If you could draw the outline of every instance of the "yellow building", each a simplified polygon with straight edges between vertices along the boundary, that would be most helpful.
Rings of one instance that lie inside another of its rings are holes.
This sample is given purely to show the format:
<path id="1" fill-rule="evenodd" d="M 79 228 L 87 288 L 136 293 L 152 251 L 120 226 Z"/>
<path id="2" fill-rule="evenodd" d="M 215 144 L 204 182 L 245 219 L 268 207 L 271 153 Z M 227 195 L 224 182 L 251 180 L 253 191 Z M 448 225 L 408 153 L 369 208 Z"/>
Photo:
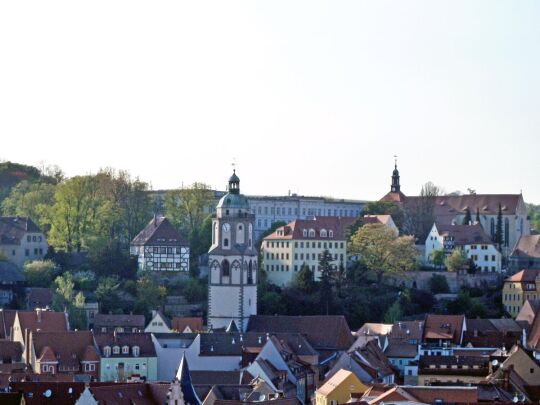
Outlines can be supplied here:
<path id="1" fill-rule="evenodd" d="M 540 299 L 540 270 L 532 269 L 527 269 L 519 272 L 506 279 L 503 286 L 502 299 L 505 310 L 514 318 L 518 315 L 526 300 Z"/>
<path id="2" fill-rule="evenodd" d="M 316 405 L 335 405 L 347 403 L 350 399 L 352 394 L 363 394 L 368 388 L 352 372 L 344 369 L 341 369 L 330 378 L 326 383 L 316 390 Z"/>

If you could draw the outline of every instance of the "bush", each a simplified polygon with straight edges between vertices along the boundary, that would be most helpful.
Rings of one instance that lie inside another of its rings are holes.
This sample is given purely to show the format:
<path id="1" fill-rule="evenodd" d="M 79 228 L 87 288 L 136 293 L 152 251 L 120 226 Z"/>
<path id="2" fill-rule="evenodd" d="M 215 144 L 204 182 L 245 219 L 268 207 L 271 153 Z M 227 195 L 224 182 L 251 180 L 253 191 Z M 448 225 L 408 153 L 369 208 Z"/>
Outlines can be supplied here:
<path id="1" fill-rule="evenodd" d="M 23 266 L 23 273 L 26 279 L 27 285 L 30 287 L 51 287 L 52 282 L 56 272 L 56 268 L 54 263 L 50 260 L 37 260 L 35 261 L 26 262 Z"/>
<path id="2" fill-rule="evenodd" d="M 434 294 L 445 293 L 449 293 L 450 291 L 448 283 L 446 277 L 442 275 L 436 275 L 434 274 L 429 281 L 429 285 L 430 291 Z"/>

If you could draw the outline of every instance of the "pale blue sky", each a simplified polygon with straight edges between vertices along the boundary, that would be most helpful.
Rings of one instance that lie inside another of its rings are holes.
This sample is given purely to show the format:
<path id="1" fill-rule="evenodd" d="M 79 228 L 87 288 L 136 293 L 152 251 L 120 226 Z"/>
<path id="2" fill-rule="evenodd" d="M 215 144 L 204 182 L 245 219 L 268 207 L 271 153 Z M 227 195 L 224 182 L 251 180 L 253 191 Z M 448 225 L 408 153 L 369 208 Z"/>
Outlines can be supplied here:
<path id="1" fill-rule="evenodd" d="M 253 1 L 102 1 L 80 2 L 71 1 L 0 2 L 0 158 L 27 163 L 43 160 L 60 165 L 70 175 L 94 172 L 105 166 L 127 169 L 160 189 L 201 181 L 223 189 L 235 156 L 244 192 L 252 194 L 286 194 L 288 190 L 302 194 L 375 199 L 388 192 L 394 154 L 399 154 L 404 194 L 415 194 L 428 179 L 450 191 L 469 187 L 485 193 L 523 193 L 527 201 L 540 203 L 540 2 L 536 1 Z"/>

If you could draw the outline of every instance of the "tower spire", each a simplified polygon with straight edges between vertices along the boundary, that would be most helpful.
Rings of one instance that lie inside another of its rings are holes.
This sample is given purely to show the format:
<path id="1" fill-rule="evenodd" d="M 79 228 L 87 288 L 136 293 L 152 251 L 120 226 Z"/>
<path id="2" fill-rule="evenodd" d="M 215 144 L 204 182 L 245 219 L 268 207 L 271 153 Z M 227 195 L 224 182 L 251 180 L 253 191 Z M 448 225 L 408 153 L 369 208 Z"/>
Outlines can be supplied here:
<path id="1" fill-rule="evenodd" d="M 395 166 L 392 176 L 391 192 L 394 193 L 399 193 L 400 191 L 400 177 L 399 172 L 397 166 L 397 160 L 398 156 L 394 154 Z"/>

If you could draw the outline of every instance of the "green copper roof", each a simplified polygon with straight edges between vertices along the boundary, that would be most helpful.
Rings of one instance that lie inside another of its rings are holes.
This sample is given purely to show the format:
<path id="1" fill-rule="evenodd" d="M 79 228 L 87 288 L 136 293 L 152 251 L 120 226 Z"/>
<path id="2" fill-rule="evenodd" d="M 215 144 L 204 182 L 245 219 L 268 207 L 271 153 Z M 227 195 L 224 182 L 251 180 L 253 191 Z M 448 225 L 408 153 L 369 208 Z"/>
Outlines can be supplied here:
<path id="1" fill-rule="evenodd" d="M 249 209 L 249 205 L 247 199 L 244 195 L 240 194 L 234 194 L 228 193 L 222 197 L 218 203 L 217 208 L 223 208 L 244 209 Z"/>

